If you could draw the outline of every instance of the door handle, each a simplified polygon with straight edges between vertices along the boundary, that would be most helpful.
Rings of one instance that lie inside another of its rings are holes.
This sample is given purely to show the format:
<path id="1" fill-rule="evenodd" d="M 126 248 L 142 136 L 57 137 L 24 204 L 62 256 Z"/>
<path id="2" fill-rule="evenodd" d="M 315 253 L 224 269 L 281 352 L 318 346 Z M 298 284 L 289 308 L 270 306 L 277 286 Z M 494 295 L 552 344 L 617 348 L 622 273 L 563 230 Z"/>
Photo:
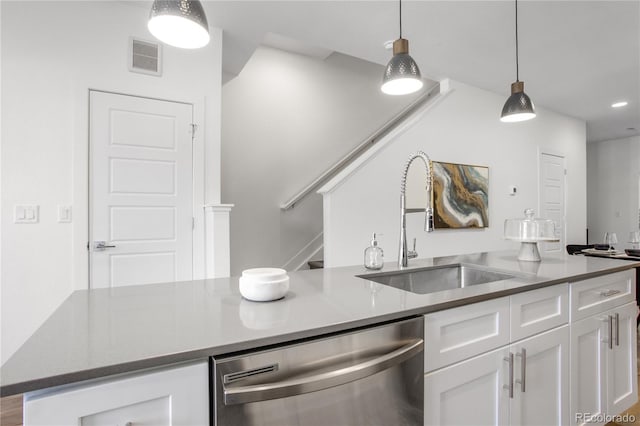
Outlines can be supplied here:
<path id="1" fill-rule="evenodd" d="M 315 374 L 289 378 L 276 383 L 260 384 L 237 387 L 224 387 L 224 405 L 230 405 L 261 401 L 298 395 L 321 390 L 341 385 L 365 378 L 399 364 L 423 352 L 424 343 L 423 339 L 412 339 L 410 343 L 395 350 L 370 360 L 350 366 Z"/>
<path id="2" fill-rule="evenodd" d="M 616 326 L 615 335 L 616 337 L 615 342 L 616 346 L 620 346 L 619 341 L 620 336 L 619 323 L 619 313 L 616 313 L 615 316 L 615 320 Z"/>
<path id="3" fill-rule="evenodd" d="M 117 246 L 113 245 L 107 245 L 105 241 L 94 241 L 93 247 L 94 251 L 103 251 L 108 248 L 114 248 Z"/>
<path id="4" fill-rule="evenodd" d="M 514 357 L 513 353 L 510 352 L 508 357 L 505 357 L 504 360 L 508 363 L 509 367 L 509 381 L 508 385 L 503 385 L 503 388 L 508 390 L 509 392 L 509 398 L 513 399 L 514 395 Z"/>
<path id="5" fill-rule="evenodd" d="M 526 349 L 522 347 L 522 351 L 521 353 L 517 353 L 516 356 L 521 357 L 521 379 L 515 381 L 518 383 L 521 385 L 521 391 L 524 393 L 526 390 Z"/>

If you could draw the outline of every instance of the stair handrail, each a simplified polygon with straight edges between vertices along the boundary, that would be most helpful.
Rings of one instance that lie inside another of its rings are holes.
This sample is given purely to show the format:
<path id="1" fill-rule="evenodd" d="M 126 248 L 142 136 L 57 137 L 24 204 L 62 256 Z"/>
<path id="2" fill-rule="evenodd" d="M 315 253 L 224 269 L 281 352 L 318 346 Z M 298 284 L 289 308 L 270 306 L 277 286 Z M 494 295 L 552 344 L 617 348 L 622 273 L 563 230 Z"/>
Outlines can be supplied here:
<path id="1" fill-rule="evenodd" d="M 291 209 L 300 201 L 342 170 L 362 154 L 403 121 L 407 117 L 420 107 L 435 95 L 440 92 L 440 83 L 438 82 L 427 90 L 406 107 L 366 138 L 358 145 L 337 162 L 320 175 L 287 201 L 280 205 L 280 209 L 284 211 Z"/>

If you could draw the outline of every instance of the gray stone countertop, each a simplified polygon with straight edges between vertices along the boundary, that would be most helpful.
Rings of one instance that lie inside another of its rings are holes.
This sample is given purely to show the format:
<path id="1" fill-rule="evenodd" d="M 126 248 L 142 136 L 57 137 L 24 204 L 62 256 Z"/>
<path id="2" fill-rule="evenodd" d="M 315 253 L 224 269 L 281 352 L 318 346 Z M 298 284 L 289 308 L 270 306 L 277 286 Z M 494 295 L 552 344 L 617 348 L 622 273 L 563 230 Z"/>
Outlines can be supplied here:
<path id="1" fill-rule="evenodd" d="M 290 272 L 290 290 L 282 300 L 271 302 L 251 302 L 240 297 L 237 277 L 207 280 L 75 291 L 0 369 L 0 395 L 4 396 L 87 380 L 260 347 L 426 313 L 568 281 L 575 281 L 640 266 L 638 262 L 569 255 L 543 256 L 542 262 L 518 262 L 515 251 L 508 251 L 411 260 L 408 269 L 459 263 L 484 266 L 516 273 L 517 278 L 423 295 L 415 294 L 356 277 L 371 272 L 360 266 Z M 400 269 L 390 261 L 382 271 L 388 272 Z"/>

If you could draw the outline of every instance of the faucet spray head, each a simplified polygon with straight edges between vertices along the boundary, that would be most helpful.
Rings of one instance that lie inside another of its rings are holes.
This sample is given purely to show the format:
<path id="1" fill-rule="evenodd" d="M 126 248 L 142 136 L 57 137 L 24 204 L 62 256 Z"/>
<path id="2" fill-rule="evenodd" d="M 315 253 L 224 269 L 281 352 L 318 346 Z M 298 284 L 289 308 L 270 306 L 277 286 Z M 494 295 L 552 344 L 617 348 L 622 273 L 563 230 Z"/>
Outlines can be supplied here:
<path id="1" fill-rule="evenodd" d="M 433 210 L 431 207 L 427 207 L 425 211 L 425 225 L 424 230 L 427 232 L 433 232 L 434 230 L 434 219 Z"/>

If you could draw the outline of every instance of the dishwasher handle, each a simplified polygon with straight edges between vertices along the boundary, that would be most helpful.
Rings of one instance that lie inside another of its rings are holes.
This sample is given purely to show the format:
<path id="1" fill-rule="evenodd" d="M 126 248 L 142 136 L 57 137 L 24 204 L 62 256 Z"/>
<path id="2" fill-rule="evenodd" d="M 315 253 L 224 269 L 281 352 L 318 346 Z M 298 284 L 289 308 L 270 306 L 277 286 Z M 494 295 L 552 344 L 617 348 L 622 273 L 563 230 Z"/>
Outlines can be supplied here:
<path id="1" fill-rule="evenodd" d="M 225 405 L 241 404 L 293 396 L 325 389 L 337 386 L 368 377 L 399 364 L 419 353 L 423 350 L 424 343 L 422 339 L 413 339 L 411 343 L 376 358 L 354 365 L 318 374 L 286 380 L 270 384 L 261 384 L 229 388 L 224 388 L 224 401 Z"/>

